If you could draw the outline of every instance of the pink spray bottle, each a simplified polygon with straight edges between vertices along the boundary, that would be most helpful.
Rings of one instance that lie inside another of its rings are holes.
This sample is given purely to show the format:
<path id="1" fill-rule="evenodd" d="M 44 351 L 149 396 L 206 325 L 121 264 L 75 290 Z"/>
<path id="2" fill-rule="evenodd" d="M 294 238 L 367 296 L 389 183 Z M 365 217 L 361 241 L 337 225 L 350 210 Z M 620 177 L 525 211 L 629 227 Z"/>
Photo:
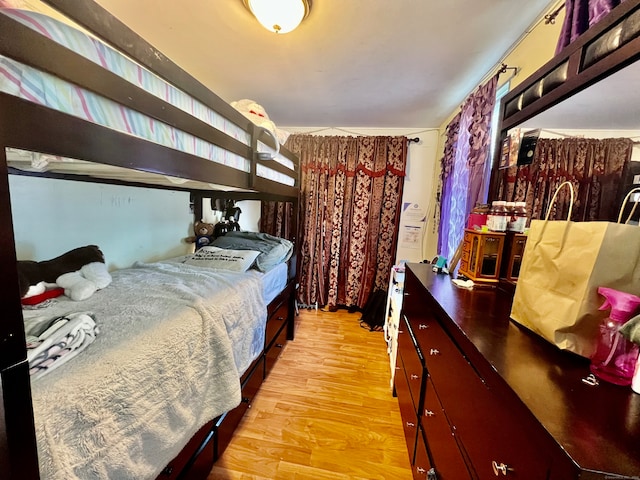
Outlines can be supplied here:
<path id="1" fill-rule="evenodd" d="M 599 287 L 598 292 L 606 298 L 605 302 L 598 310 L 603 310 L 611 308 L 609 317 L 604 320 L 600 327 L 600 335 L 596 351 L 591 360 L 591 372 L 600 379 L 618 385 L 626 386 L 631 384 L 639 351 L 638 345 L 628 340 L 619 333 L 619 328 L 632 317 L 640 306 L 640 298 L 634 295 L 605 287 Z"/>

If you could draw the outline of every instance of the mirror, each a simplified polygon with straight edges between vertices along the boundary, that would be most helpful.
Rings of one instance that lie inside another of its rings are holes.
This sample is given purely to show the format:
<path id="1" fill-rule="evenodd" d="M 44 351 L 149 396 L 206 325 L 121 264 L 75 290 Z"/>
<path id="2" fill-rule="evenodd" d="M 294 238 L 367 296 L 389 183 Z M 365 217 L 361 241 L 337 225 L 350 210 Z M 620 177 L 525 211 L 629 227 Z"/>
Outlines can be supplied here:
<path id="1" fill-rule="evenodd" d="M 528 171 L 521 174 L 537 176 L 527 184 L 516 178 L 510 185 L 504 180 L 496 198 L 502 198 L 522 200 L 522 195 L 527 195 L 528 211 L 534 218 L 542 218 L 551 206 L 547 202 L 562 179 L 574 179 L 578 188 L 573 220 L 602 220 L 617 221 L 625 195 L 634 187 L 640 187 L 640 108 L 640 91 L 637 80 L 640 76 L 640 62 L 636 62 L 613 74 L 510 129 L 506 135 L 523 137 L 534 130 L 538 136 L 537 145 L 531 155 L 533 162 Z M 540 180 L 545 174 L 537 168 L 544 169 L 545 156 L 548 161 L 557 161 L 557 170 L 565 170 L 569 174 L 557 173 L 558 181 L 550 180 L 544 193 L 539 191 Z M 640 200 L 640 194 L 634 194 L 630 198 L 623 214 L 624 220 L 628 218 L 634 204 Z M 566 207 L 560 206 L 556 218 L 566 218 L 568 203 Z M 539 189 L 535 192 L 522 193 L 523 184 L 528 189 Z M 514 174 L 512 169 L 508 174 L 503 171 L 501 177 Z M 542 139 L 556 139 L 553 144 Z M 583 179 L 593 175 L 593 182 Z M 523 160 L 521 147 L 518 161 Z M 600 142 L 589 142 L 585 139 L 596 139 Z M 623 143 L 613 139 L 629 139 Z M 637 221 L 637 213 L 631 219 Z M 624 158 L 631 158 L 627 164 Z"/>
<path id="2" fill-rule="evenodd" d="M 640 62 L 636 62 L 596 83 L 558 104 L 540 113 L 534 117 L 520 124 L 520 128 L 524 130 L 541 128 L 543 132 L 547 130 L 569 130 L 575 135 L 580 135 L 580 131 L 622 132 L 626 136 L 640 140 Z"/>
<path id="3" fill-rule="evenodd" d="M 518 125 L 523 135 L 530 130 L 539 130 L 539 138 L 592 138 L 596 139 L 619 138 L 629 138 L 633 143 L 630 162 L 621 179 L 623 183 L 621 195 L 625 195 L 633 187 L 640 187 L 640 178 L 633 178 L 640 173 L 640 101 L 640 62 L 636 62 L 589 87 Z M 640 194 L 635 194 L 630 200 L 637 203 L 640 199 Z M 620 207 L 620 198 L 617 198 L 617 207 Z"/>
<path id="4" fill-rule="evenodd" d="M 569 201 L 562 198 L 552 209 L 548 204 L 561 181 L 570 180 L 577 192 L 572 220 L 616 220 L 626 194 L 634 187 L 640 187 L 640 111 L 637 107 L 639 98 L 640 58 L 640 0 L 630 0 L 621 4 L 605 18 L 582 35 L 504 97 L 501 113 L 501 136 L 496 155 L 489 200 L 526 201 L 531 218 L 543 218 L 549 209 L 552 213 L 551 218 L 566 218 Z M 640 195 L 632 195 L 634 205 L 640 201 Z M 626 205 L 625 216 L 633 205 Z"/>
<path id="5" fill-rule="evenodd" d="M 549 62 L 504 98 L 503 128 L 490 200 L 527 201 L 527 210 L 531 218 L 543 218 L 548 210 L 552 219 L 566 219 L 569 211 L 568 191 L 559 195 L 561 200 L 553 206 L 549 202 L 556 188 L 565 180 L 571 181 L 576 191 L 572 219 L 576 221 L 608 220 L 616 222 L 627 193 L 635 187 L 640 187 L 640 112 L 638 108 L 640 68 L 639 56 L 640 14 L 639 2 L 635 2 L 605 25 L 595 27 Z M 631 195 L 622 215 L 625 221 L 629 216 L 633 206 L 640 201 L 640 193 Z"/>

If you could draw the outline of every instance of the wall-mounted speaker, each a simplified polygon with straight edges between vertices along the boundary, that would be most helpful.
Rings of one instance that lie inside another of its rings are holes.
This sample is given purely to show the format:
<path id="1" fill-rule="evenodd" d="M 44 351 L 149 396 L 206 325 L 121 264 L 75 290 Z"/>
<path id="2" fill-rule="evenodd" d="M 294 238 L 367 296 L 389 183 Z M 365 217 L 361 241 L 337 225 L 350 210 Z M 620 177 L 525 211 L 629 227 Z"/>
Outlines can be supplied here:
<path id="1" fill-rule="evenodd" d="M 527 165 L 532 163 L 534 156 L 537 143 L 540 133 L 540 129 L 524 132 L 521 139 L 519 153 L 517 161 L 517 165 Z"/>

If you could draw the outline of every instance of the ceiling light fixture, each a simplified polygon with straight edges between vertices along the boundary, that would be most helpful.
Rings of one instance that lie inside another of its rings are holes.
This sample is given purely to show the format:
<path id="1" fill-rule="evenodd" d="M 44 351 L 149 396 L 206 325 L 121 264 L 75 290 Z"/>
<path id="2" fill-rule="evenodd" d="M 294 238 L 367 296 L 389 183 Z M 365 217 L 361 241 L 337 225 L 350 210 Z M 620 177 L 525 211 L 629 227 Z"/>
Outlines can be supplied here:
<path id="1" fill-rule="evenodd" d="M 269 31 L 280 34 L 287 33 L 295 29 L 309 13 L 312 0 L 243 0 L 245 5 L 262 25 Z"/>

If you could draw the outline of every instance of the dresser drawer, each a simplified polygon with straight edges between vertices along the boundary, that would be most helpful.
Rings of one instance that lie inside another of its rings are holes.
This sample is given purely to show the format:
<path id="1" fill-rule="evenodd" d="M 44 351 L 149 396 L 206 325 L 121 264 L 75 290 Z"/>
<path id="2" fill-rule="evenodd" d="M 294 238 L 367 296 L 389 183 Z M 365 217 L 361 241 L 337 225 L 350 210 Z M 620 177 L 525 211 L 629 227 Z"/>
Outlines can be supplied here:
<path id="1" fill-rule="evenodd" d="M 464 253 L 463 255 L 460 262 L 460 270 L 463 271 L 467 271 L 469 270 L 468 253 L 465 257 Z"/>
<path id="2" fill-rule="evenodd" d="M 213 463 L 213 437 L 214 421 L 210 421 L 197 432 L 179 454 L 165 467 L 156 480 L 174 480 L 180 478 L 181 475 L 185 475 L 188 469 L 184 468 L 191 462 L 199 465 Z M 193 457 L 199 450 L 201 452 L 193 460 Z"/>
<path id="3" fill-rule="evenodd" d="M 215 461 L 215 432 L 210 432 L 205 443 L 200 447 L 200 451 L 187 468 L 178 478 L 180 480 L 199 480 L 206 479 L 211 471 L 212 468 Z"/>
<path id="4" fill-rule="evenodd" d="M 241 421 L 244 415 L 249 408 L 262 383 L 264 376 L 264 360 L 261 358 L 250 373 L 242 378 L 244 379 L 241 389 L 241 403 L 233 409 L 219 417 L 216 423 L 216 430 L 215 447 L 214 451 L 216 460 L 220 457 L 228 445 L 232 437 L 235 430 Z"/>
<path id="5" fill-rule="evenodd" d="M 265 378 L 270 372 L 273 367 L 281 354 L 287 341 L 287 328 L 282 328 L 277 334 L 270 346 L 269 345 L 265 353 Z"/>
<path id="6" fill-rule="evenodd" d="M 418 341 L 425 351 L 425 363 L 431 379 L 430 385 L 448 419 L 462 454 L 470 460 L 468 467 L 473 476 L 481 479 L 502 476 L 504 472 L 516 478 L 547 479 L 551 463 L 551 456 L 537 442 L 537 435 L 521 430 L 518 416 L 511 413 L 510 407 L 501 397 L 490 390 L 476 371 L 467 361 L 461 352 L 442 328 L 436 320 L 427 322 L 428 328 L 418 331 Z M 434 460 L 435 465 L 438 470 L 438 463 Z M 434 400 L 430 395 L 429 402 Z"/>
<path id="7" fill-rule="evenodd" d="M 434 317 L 408 321 L 415 337 L 419 347 L 423 353 L 425 365 L 431 381 L 436 390 L 444 394 L 469 399 L 476 393 L 476 383 L 482 381 L 476 372 Z"/>
<path id="8" fill-rule="evenodd" d="M 415 452 L 418 423 L 417 414 L 413 402 L 401 357 L 398 357 L 397 368 L 394 380 L 394 385 L 398 400 L 399 408 L 403 424 L 404 433 L 410 462 L 413 464 Z"/>
<path id="9" fill-rule="evenodd" d="M 469 233 L 465 231 L 463 239 L 462 251 L 465 252 L 469 252 L 471 249 L 471 239 Z"/>
<path id="10" fill-rule="evenodd" d="M 432 457 L 433 465 L 438 476 L 438 480 L 462 480 L 471 478 L 458 444 L 458 438 L 448 420 L 444 410 L 441 405 L 430 379 L 428 377 L 425 387 L 425 397 L 421 417 L 421 425 L 427 440 L 427 444 Z"/>
<path id="11" fill-rule="evenodd" d="M 510 415 L 509 411 L 499 405 L 499 400 L 494 397 L 493 409 L 481 414 L 473 425 L 461 425 L 457 430 L 463 445 L 471 459 L 472 467 L 481 479 L 506 475 L 513 478 L 528 478 L 545 480 L 549 478 L 552 461 L 547 451 L 534 441 L 531 434 L 520 427 L 517 417 Z M 483 431 L 483 435 L 477 435 L 479 430 Z"/>
<path id="12" fill-rule="evenodd" d="M 423 301 L 426 297 L 424 289 L 418 287 L 415 282 L 407 281 L 407 275 L 412 276 L 412 272 L 405 272 L 405 281 L 403 291 L 402 309 L 401 313 L 408 316 L 421 315 L 423 314 Z"/>
<path id="13" fill-rule="evenodd" d="M 266 326 L 265 347 L 269 347 L 275 338 L 282 328 L 286 323 L 288 316 L 288 304 L 285 300 L 268 319 Z"/>
<path id="14" fill-rule="evenodd" d="M 430 480 L 431 477 L 427 477 L 433 473 L 433 472 L 426 445 L 423 433 L 422 428 L 418 427 L 417 441 L 416 446 L 415 460 L 413 466 L 413 478 L 416 480 Z M 441 480 L 439 476 L 437 480 Z"/>
<path id="15" fill-rule="evenodd" d="M 407 322 L 406 317 L 402 317 L 398 334 L 398 353 L 402 358 L 405 372 L 414 408 L 416 412 L 421 408 L 421 396 L 424 377 L 424 370 L 423 361 L 421 353 L 414 342 L 411 330 Z"/>

